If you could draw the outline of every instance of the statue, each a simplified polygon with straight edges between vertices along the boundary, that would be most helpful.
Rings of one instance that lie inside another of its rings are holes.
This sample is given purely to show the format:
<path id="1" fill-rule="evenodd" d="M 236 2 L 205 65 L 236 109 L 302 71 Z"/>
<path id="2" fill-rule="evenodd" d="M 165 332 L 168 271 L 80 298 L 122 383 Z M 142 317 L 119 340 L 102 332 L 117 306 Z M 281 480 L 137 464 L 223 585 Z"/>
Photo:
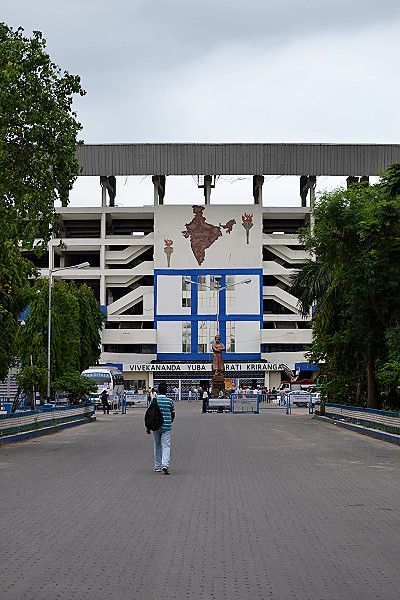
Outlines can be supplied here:
<path id="1" fill-rule="evenodd" d="M 212 345 L 213 355 L 212 366 L 213 376 L 222 376 L 224 372 L 224 364 L 222 356 L 222 351 L 226 350 L 225 349 L 225 345 L 221 342 L 221 338 L 218 333 L 215 337 L 215 340 Z"/>

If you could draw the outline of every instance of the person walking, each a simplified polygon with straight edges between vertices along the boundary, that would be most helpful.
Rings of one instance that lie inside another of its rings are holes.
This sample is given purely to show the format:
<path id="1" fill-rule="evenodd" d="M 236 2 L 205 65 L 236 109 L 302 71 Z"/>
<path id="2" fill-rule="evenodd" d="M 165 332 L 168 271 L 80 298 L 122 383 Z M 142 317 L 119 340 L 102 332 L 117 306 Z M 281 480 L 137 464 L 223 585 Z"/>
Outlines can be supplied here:
<path id="1" fill-rule="evenodd" d="M 106 410 L 108 415 L 110 410 L 110 405 L 108 401 L 108 395 L 106 390 L 103 390 L 101 394 L 101 399 L 103 410 L 104 415 L 106 412 Z"/>
<path id="2" fill-rule="evenodd" d="M 166 396 L 167 390 L 167 384 L 163 382 L 159 384 L 158 389 L 157 403 L 162 413 L 163 419 L 163 423 L 159 429 L 153 432 L 154 452 L 154 472 L 162 472 L 167 475 L 169 474 L 170 458 L 170 435 L 172 427 L 172 423 L 175 418 L 175 410 L 173 401 Z M 148 435 L 152 432 L 146 426 L 146 432 Z"/>

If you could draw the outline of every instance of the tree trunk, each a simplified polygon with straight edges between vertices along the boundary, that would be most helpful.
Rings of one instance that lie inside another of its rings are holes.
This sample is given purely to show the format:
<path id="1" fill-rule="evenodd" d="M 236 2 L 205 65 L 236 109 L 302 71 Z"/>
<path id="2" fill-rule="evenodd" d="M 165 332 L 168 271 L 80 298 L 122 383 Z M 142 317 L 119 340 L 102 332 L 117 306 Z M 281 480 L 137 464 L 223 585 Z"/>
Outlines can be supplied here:
<path id="1" fill-rule="evenodd" d="M 379 408 L 379 395 L 377 382 L 375 376 L 375 367 L 374 358 L 370 357 L 367 364 L 367 408 Z"/>
<path id="2" fill-rule="evenodd" d="M 358 405 L 360 401 L 361 395 L 361 383 L 362 382 L 358 381 L 356 391 L 355 404 Z"/>

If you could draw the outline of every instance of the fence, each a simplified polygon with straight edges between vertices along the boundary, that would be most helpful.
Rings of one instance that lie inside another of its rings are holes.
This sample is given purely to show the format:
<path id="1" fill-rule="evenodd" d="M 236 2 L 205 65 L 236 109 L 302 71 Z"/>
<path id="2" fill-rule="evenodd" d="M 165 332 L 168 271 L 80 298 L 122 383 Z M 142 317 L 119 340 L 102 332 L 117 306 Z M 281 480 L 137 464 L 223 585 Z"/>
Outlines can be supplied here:
<path id="1" fill-rule="evenodd" d="M 231 394 L 231 411 L 234 413 L 252 413 L 259 414 L 259 406 L 260 398 L 261 394 L 257 393 L 253 394 L 250 393 L 246 394 Z"/>
<path id="2" fill-rule="evenodd" d="M 285 394 L 277 394 L 268 393 L 264 394 L 259 394 L 259 408 L 261 409 L 280 408 L 284 408 L 286 404 L 285 398 Z"/>
<path id="3" fill-rule="evenodd" d="M 77 424 L 89 421 L 93 418 L 93 407 L 89 404 L 77 406 L 69 406 L 56 408 L 52 407 L 34 411 L 17 412 L 12 414 L 4 414 L 0 415 L 0 440 L 7 441 L 7 436 L 31 432 L 39 430 L 44 430 L 51 428 L 55 428 L 69 424 Z"/>
<path id="4" fill-rule="evenodd" d="M 344 421 L 372 429 L 377 429 L 389 433 L 400 435 L 400 413 L 366 408 L 326 403 L 325 408 L 324 416 L 329 418 Z M 321 411 L 316 409 L 316 414 L 320 415 Z"/>

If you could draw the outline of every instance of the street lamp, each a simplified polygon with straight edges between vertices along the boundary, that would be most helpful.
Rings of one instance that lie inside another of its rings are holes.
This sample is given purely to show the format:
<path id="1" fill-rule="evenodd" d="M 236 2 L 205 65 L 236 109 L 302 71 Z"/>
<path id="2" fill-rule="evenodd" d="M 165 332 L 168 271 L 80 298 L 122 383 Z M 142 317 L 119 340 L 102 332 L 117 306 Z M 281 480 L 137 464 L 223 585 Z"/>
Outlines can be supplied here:
<path id="1" fill-rule="evenodd" d="M 52 281 L 53 273 L 60 271 L 71 269 L 85 269 L 91 266 L 88 262 L 84 262 L 79 264 L 66 267 L 62 267 L 51 269 L 49 267 L 49 293 L 48 316 L 48 349 L 47 372 L 47 403 L 49 403 L 51 398 L 51 389 L 50 391 L 51 383 L 51 318 L 51 303 Z"/>
<path id="2" fill-rule="evenodd" d="M 203 285 L 211 290 L 217 290 L 217 334 L 219 334 L 219 293 L 224 290 L 230 288 L 234 287 L 241 284 L 250 284 L 252 279 L 248 279 L 231 284 L 228 284 L 222 287 L 220 285 L 222 279 L 222 275 L 215 275 L 214 278 L 216 285 L 213 287 L 204 283 L 200 284 Z M 194 285 L 196 285 L 197 282 L 191 280 L 189 277 L 184 278 L 185 282 Z"/>

